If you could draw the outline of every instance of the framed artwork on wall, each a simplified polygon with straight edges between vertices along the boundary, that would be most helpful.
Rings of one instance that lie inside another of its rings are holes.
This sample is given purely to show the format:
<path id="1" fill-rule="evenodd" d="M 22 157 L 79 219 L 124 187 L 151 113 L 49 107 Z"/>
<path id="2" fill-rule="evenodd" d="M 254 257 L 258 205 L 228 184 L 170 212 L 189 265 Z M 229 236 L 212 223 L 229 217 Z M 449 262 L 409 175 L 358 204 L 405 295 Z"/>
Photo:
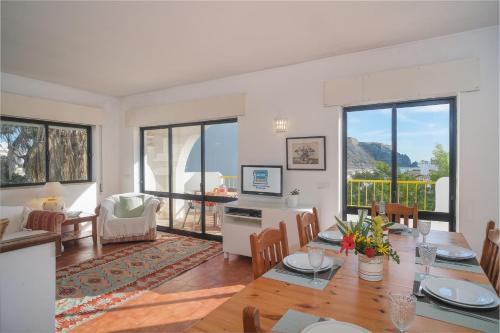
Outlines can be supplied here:
<path id="1" fill-rule="evenodd" d="M 318 170 L 322 171 L 326 170 L 326 140 L 325 136 L 312 136 L 310 137 L 298 137 L 286 138 L 287 170 Z"/>

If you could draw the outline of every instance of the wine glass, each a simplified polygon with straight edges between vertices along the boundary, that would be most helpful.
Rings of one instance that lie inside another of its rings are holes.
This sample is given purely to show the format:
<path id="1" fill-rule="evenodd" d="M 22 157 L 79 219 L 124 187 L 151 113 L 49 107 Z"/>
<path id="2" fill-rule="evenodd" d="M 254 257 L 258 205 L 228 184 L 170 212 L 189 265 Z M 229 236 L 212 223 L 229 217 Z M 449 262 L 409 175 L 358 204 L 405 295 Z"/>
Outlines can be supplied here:
<path id="1" fill-rule="evenodd" d="M 313 269 L 314 273 L 314 277 L 312 281 L 311 280 L 311 284 L 316 286 L 320 284 L 320 282 L 317 276 L 318 272 L 322 265 L 324 257 L 324 249 L 320 247 L 316 246 L 308 246 L 308 256 L 309 262 Z"/>
<path id="2" fill-rule="evenodd" d="M 423 243 L 426 243 L 426 236 L 430 233 L 431 227 L 431 221 L 425 221 L 419 220 L 417 224 L 417 229 L 419 232 L 423 237 Z"/>
<path id="3" fill-rule="evenodd" d="M 434 264 L 436 257 L 437 247 L 426 243 L 423 243 L 418 246 L 418 250 L 421 261 L 422 264 L 425 265 L 425 274 L 429 276 L 429 270 L 430 272 L 429 266 L 432 266 Z"/>
<path id="4" fill-rule="evenodd" d="M 413 294 L 409 293 L 389 293 L 390 315 L 393 323 L 397 329 L 401 332 L 405 332 L 410 326 L 416 318 L 416 303 L 417 299 Z"/>

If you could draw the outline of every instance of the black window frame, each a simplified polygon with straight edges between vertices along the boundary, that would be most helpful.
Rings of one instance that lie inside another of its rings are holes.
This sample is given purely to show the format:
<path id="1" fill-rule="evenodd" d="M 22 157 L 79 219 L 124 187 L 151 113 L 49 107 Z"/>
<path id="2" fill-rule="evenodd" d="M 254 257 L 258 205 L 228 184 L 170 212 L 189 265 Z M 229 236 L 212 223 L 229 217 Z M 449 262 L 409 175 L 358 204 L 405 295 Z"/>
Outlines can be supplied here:
<path id="1" fill-rule="evenodd" d="M 456 179 L 457 147 L 457 119 L 456 96 L 450 97 L 444 97 L 416 100 L 386 103 L 344 107 L 342 113 L 342 214 L 344 221 L 347 217 L 347 214 L 357 214 L 357 209 L 366 207 L 347 206 L 347 113 L 351 112 L 372 110 L 377 109 L 392 109 L 391 120 L 392 167 L 391 197 L 396 199 L 397 173 L 397 108 L 444 104 L 449 104 L 449 172 L 449 209 L 448 213 L 442 212 L 419 211 L 419 219 L 449 222 L 449 232 L 456 232 L 456 190 L 457 184 Z"/>
<path id="2" fill-rule="evenodd" d="M 157 230 L 172 233 L 219 241 L 222 241 L 222 236 L 210 234 L 206 233 L 206 229 L 205 202 L 210 202 L 225 203 L 237 200 L 237 198 L 232 198 L 217 196 L 210 196 L 206 195 L 205 184 L 205 126 L 212 125 L 230 123 L 238 123 L 238 118 L 229 118 L 225 119 L 162 125 L 140 127 L 140 164 L 139 168 L 140 176 L 140 192 L 168 199 L 169 211 L 169 227 L 157 225 Z M 172 192 L 173 178 L 173 152 L 172 147 L 173 143 L 172 136 L 172 128 L 187 127 L 190 126 L 200 126 L 201 162 L 201 174 L 200 195 L 194 194 L 178 193 Z M 158 130 L 160 129 L 168 129 L 168 165 L 169 173 L 168 177 L 169 181 L 168 188 L 168 192 L 148 191 L 145 188 L 144 147 L 145 141 L 144 139 L 145 131 L 152 130 Z M 199 233 L 174 228 L 173 209 L 173 199 L 194 200 L 201 202 L 201 232 Z"/>
<path id="3" fill-rule="evenodd" d="M 10 184 L 0 184 L 0 188 L 24 187 L 45 185 L 47 182 L 56 181 L 56 180 L 50 180 L 50 165 L 49 142 L 49 127 L 54 126 L 61 127 L 86 129 L 87 135 L 87 178 L 84 180 L 75 180 L 63 181 L 57 180 L 62 184 L 87 183 L 92 181 L 92 126 L 79 124 L 60 122 L 46 121 L 37 119 L 23 118 L 8 116 L 0 116 L 0 123 L 4 121 L 32 124 L 43 125 L 45 134 L 45 182 Z"/>

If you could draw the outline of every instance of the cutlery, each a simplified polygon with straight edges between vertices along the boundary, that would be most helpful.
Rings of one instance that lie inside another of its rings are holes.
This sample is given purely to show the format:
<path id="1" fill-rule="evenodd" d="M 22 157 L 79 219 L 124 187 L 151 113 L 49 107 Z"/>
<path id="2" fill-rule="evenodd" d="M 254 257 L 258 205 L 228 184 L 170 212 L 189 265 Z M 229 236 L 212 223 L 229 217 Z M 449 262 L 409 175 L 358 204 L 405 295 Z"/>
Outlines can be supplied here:
<path id="1" fill-rule="evenodd" d="M 416 292 L 414 292 L 414 295 L 418 297 L 423 297 L 425 296 L 423 292 L 423 288 L 421 284 L 421 281 L 419 281 L 418 287 Z"/>
<path id="2" fill-rule="evenodd" d="M 493 323 L 497 323 L 496 319 L 486 317 L 481 315 L 466 311 L 453 308 L 441 305 L 432 301 L 430 301 L 430 303 L 436 306 L 440 309 L 444 311 L 459 314 L 473 318 L 486 321 Z"/>

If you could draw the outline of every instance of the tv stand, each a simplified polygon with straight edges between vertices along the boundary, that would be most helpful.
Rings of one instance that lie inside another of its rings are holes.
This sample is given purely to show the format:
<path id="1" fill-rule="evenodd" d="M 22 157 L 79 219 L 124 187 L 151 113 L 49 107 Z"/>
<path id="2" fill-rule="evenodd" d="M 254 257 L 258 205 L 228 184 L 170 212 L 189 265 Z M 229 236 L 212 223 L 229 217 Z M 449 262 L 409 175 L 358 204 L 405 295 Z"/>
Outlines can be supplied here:
<path id="1" fill-rule="evenodd" d="M 223 248 L 225 259 L 231 254 L 243 255 L 251 257 L 250 243 L 249 236 L 253 233 L 258 233 L 267 228 L 273 228 L 278 229 L 280 220 L 286 222 L 288 241 L 290 249 L 299 247 L 298 233 L 296 219 L 296 215 L 303 212 L 311 212 L 313 206 L 289 207 L 284 203 L 280 202 L 239 200 L 224 204 L 223 212 L 222 233 L 223 239 Z"/>

